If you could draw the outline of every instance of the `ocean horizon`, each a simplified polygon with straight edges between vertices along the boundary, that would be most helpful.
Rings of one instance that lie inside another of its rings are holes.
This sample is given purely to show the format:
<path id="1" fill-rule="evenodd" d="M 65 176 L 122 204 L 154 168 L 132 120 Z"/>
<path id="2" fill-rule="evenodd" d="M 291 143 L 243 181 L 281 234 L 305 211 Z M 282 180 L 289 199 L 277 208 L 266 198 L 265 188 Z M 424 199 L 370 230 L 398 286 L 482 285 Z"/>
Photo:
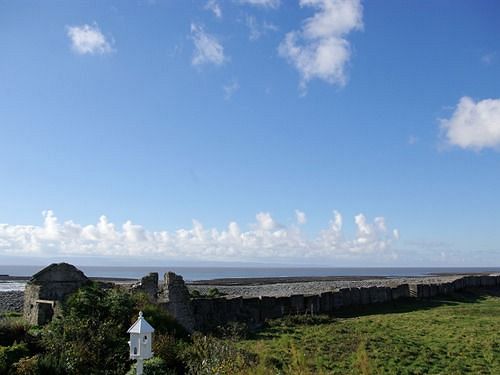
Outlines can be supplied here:
<path id="1" fill-rule="evenodd" d="M 165 272 L 172 271 L 183 276 L 186 281 L 210 280 L 224 278 L 248 278 L 271 277 L 313 277 L 336 276 L 354 276 L 395 277 L 417 277 L 433 274 L 484 273 L 500 273 L 500 267 L 254 267 L 248 267 L 212 266 L 208 267 L 198 266 L 174 266 L 170 267 L 162 266 L 76 266 L 90 277 L 101 277 L 122 279 L 139 279 L 151 272 L 158 272 L 161 280 Z M 10 265 L 6 266 L 0 265 L 0 275 L 23 277 L 29 277 L 45 267 L 43 266 Z M 24 290 L 25 282 L 2 280 L 0 284 L 0 291 Z"/>

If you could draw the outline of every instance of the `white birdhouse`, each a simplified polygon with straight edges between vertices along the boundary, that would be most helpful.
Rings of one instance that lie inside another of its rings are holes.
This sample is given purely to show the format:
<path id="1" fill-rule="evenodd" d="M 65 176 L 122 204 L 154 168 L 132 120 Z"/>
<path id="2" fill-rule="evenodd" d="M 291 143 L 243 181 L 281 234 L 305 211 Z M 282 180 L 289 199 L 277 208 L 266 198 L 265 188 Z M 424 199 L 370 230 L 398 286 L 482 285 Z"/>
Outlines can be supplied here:
<path id="1" fill-rule="evenodd" d="M 138 320 L 128 329 L 127 333 L 131 334 L 129 343 L 130 349 L 130 359 L 138 360 L 138 365 L 142 360 L 151 358 L 153 356 L 152 347 L 152 333 L 154 332 L 154 328 L 144 319 L 142 311 L 139 314 Z"/>

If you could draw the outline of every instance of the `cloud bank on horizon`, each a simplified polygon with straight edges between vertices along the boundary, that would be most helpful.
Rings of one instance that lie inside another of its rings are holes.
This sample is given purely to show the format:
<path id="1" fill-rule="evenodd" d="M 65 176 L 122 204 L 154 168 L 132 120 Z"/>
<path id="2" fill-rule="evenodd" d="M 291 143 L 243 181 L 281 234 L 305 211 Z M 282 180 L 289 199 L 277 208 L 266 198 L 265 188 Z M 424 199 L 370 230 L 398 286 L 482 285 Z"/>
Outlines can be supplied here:
<path id="1" fill-rule="evenodd" d="M 238 223 L 230 222 L 226 229 L 206 228 L 198 221 L 193 220 L 193 227 L 188 229 L 179 229 L 173 232 L 149 230 L 128 220 L 120 228 L 108 220 L 106 216 L 101 216 L 97 224 L 81 225 L 70 220 L 61 223 L 50 209 L 43 212 L 43 225 L 18 225 L 0 224 L 0 254 L 9 255 L 35 255 L 58 256 L 62 255 L 109 256 L 142 256 L 175 259 L 189 258 L 195 260 L 236 260 L 241 261 L 302 259 L 316 257 L 324 259 L 339 259 L 362 258 L 369 255 L 383 256 L 392 259 L 398 256 L 390 246 L 399 239 L 398 229 L 388 229 L 384 217 L 377 217 L 370 223 L 363 214 L 356 215 L 354 219 L 357 228 L 355 238 L 346 238 L 343 231 L 343 219 L 341 214 L 336 211 L 328 226 L 313 239 L 309 239 L 300 228 L 306 221 L 306 213 L 296 210 L 296 223 L 289 226 L 280 225 L 268 212 L 261 212 L 256 215 L 256 222 L 250 225 L 249 230 L 243 231 Z"/>

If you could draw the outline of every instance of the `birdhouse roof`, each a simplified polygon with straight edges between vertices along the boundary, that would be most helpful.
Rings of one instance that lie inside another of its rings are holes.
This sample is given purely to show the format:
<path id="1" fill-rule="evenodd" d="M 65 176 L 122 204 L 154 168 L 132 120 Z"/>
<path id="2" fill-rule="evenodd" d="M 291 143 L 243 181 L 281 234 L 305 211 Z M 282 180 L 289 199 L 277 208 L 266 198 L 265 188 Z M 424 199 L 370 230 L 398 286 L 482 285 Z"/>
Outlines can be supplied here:
<path id="1" fill-rule="evenodd" d="M 154 328 L 143 318 L 142 311 L 141 313 L 140 311 L 138 320 L 128 329 L 127 333 L 138 333 L 136 334 L 152 333 L 154 332 Z"/>

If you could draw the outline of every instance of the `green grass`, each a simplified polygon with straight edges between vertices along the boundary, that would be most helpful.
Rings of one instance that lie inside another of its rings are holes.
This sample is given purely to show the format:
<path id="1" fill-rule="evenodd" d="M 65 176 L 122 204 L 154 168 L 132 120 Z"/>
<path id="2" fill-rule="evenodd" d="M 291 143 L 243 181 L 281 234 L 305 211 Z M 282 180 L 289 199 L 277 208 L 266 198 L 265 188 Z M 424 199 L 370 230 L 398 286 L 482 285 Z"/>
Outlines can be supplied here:
<path id="1" fill-rule="evenodd" d="M 362 310 L 346 312 L 336 317 L 291 317 L 273 321 L 253 339 L 242 341 L 237 345 L 257 355 L 258 364 L 254 372 L 264 374 L 465 374 L 500 374 L 500 298 L 497 293 L 480 293 L 469 292 L 452 298 L 381 305 Z"/>

